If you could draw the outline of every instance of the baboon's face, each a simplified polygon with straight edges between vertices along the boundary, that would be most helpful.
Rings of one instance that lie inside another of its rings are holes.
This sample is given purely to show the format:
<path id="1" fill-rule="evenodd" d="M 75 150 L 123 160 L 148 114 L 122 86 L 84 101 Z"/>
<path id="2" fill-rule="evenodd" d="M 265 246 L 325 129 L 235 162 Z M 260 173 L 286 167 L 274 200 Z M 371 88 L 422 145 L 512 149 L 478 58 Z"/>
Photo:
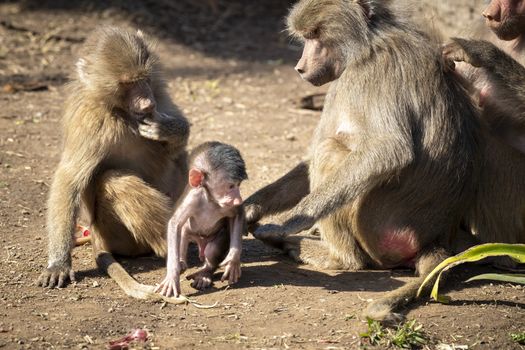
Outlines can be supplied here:
<path id="1" fill-rule="evenodd" d="M 345 66 L 343 56 L 340 51 L 333 47 L 326 45 L 318 38 L 305 38 L 302 56 L 296 65 L 295 69 L 301 76 L 305 80 L 316 86 L 320 86 L 339 78 L 344 70 Z"/>
<path id="2" fill-rule="evenodd" d="M 525 33 L 525 0 L 492 0 L 482 14 L 486 19 L 486 25 L 502 40 L 513 40 Z"/>
<path id="3" fill-rule="evenodd" d="M 208 187 L 211 194 L 219 205 L 224 208 L 232 207 L 236 207 L 242 204 L 243 202 L 240 191 L 240 181 L 231 179 L 229 175 L 224 171 L 218 170 L 208 178 Z"/>
<path id="4" fill-rule="evenodd" d="M 124 82 L 120 83 L 120 89 L 122 89 L 123 107 L 127 110 L 129 114 L 141 119 L 150 114 L 156 109 L 156 103 L 153 92 L 148 82 L 145 78 L 144 80 L 129 82 Z"/>

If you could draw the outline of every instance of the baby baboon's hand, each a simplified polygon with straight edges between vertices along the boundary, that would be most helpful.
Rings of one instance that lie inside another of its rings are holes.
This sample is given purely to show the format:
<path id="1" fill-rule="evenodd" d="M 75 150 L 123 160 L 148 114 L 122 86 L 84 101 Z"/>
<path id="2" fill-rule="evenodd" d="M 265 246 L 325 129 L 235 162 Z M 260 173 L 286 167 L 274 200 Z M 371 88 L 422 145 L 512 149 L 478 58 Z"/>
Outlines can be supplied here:
<path id="1" fill-rule="evenodd" d="M 173 274 L 167 274 L 163 281 L 155 288 L 155 292 L 157 292 L 162 295 L 166 297 L 173 297 L 171 296 L 177 297 L 181 294 L 180 281 L 180 273 L 172 275 Z"/>
<path id="2" fill-rule="evenodd" d="M 75 282 L 75 275 L 72 269 L 70 264 L 62 264 L 60 265 L 53 265 L 49 266 L 46 270 L 42 272 L 37 281 L 38 286 L 53 288 L 54 287 L 61 288 L 65 286 L 68 278 L 71 282 Z"/>
<path id="3" fill-rule="evenodd" d="M 191 284 L 192 287 L 196 289 L 201 290 L 205 289 L 211 286 L 212 284 L 212 280 L 213 274 L 211 270 L 206 266 L 191 274 L 186 276 L 187 281 L 188 280 L 194 280 Z"/>
<path id="4" fill-rule="evenodd" d="M 240 260 L 238 256 L 232 254 L 228 254 L 228 255 L 219 266 L 226 268 L 221 278 L 221 282 L 222 281 L 228 280 L 228 283 L 231 284 L 237 283 L 241 276 L 241 265 Z"/>

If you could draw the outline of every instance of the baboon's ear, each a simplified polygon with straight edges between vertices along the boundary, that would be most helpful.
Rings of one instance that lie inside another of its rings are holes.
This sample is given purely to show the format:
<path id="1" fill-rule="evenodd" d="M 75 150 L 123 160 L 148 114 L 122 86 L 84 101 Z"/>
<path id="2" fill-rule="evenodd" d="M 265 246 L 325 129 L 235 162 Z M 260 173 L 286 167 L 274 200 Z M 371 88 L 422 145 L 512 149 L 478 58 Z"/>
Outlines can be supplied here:
<path id="1" fill-rule="evenodd" d="M 75 63 L 77 73 L 80 80 L 80 81 L 86 85 L 88 84 L 88 80 L 86 70 L 87 63 L 85 59 L 81 58 Z"/>
<path id="2" fill-rule="evenodd" d="M 189 174 L 189 181 L 188 181 L 190 185 L 191 186 L 195 188 L 201 186 L 203 182 L 204 178 L 204 174 L 202 171 L 195 168 L 191 168 Z"/>

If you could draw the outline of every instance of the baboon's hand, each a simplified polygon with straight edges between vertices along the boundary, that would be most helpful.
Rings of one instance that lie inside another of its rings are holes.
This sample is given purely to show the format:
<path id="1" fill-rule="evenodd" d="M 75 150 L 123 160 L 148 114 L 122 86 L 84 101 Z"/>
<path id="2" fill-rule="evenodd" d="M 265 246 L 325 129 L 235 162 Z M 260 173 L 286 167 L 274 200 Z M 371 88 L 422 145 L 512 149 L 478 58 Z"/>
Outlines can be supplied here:
<path id="1" fill-rule="evenodd" d="M 261 226 L 260 226 L 253 232 L 253 236 L 258 239 L 263 241 L 268 239 L 283 238 L 285 235 L 285 230 L 283 226 L 282 225 L 272 224 L 266 224 Z"/>
<path id="2" fill-rule="evenodd" d="M 141 121 L 138 128 L 139 133 L 142 137 L 156 141 L 166 141 L 169 139 L 169 135 L 166 129 L 161 122 L 158 121 L 157 118 L 146 118 Z"/>
<path id="3" fill-rule="evenodd" d="M 141 121 L 138 128 L 139 133 L 142 137 L 156 141 L 163 142 L 167 142 L 172 150 L 184 149 L 187 145 L 189 133 L 189 124 L 185 119 L 173 117 L 163 113 L 154 112 L 149 116 L 148 116 Z"/>
<path id="4" fill-rule="evenodd" d="M 482 50 L 491 49 L 490 45 L 485 46 L 485 42 L 479 41 L 472 41 L 458 38 L 454 38 L 452 42 L 444 46 L 442 52 L 446 63 L 451 62 L 465 62 L 475 67 L 482 67 Z"/>
<path id="5" fill-rule="evenodd" d="M 313 219 L 309 217 L 300 215 L 298 216 L 294 216 L 281 225 L 272 224 L 268 224 L 260 226 L 252 233 L 255 238 L 265 241 L 264 240 L 287 237 L 285 236 L 296 234 L 302 231 L 310 229 L 315 223 Z"/>
<path id="6" fill-rule="evenodd" d="M 201 290 L 205 289 L 211 286 L 212 284 L 212 272 L 207 268 L 209 267 L 203 267 L 194 273 L 186 276 L 187 281 L 188 280 L 194 280 L 191 284 L 192 287 L 196 289 Z"/>
<path id="7" fill-rule="evenodd" d="M 241 274 L 241 265 L 239 257 L 233 254 L 228 254 L 228 256 L 221 262 L 220 267 L 224 267 L 225 270 L 221 278 L 221 281 L 229 280 L 228 281 L 229 284 L 233 284 L 237 282 L 240 278 Z"/>
<path id="8" fill-rule="evenodd" d="M 283 225 L 285 227 L 284 232 L 285 230 L 285 235 L 296 234 L 300 232 L 305 230 L 309 230 L 315 224 L 315 220 L 310 216 L 300 214 L 296 214 L 286 221 Z"/>
<path id="9" fill-rule="evenodd" d="M 262 208 L 260 205 L 253 203 L 248 203 L 249 198 L 245 203 L 244 207 L 245 211 L 246 222 L 249 226 L 254 224 L 258 222 L 262 217 Z"/>
<path id="10" fill-rule="evenodd" d="M 63 264 L 61 265 L 52 265 L 42 272 L 37 281 L 38 286 L 53 288 L 54 287 L 61 288 L 65 286 L 68 278 L 71 282 L 75 282 L 75 276 L 74 272 L 69 264 Z"/>
<path id="11" fill-rule="evenodd" d="M 168 273 L 164 279 L 160 284 L 156 286 L 155 291 L 162 295 L 166 297 L 170 297 L 174 296 L 177 297 L 181 294 L 180 281 L 180 273 L 170 274 Z"/>

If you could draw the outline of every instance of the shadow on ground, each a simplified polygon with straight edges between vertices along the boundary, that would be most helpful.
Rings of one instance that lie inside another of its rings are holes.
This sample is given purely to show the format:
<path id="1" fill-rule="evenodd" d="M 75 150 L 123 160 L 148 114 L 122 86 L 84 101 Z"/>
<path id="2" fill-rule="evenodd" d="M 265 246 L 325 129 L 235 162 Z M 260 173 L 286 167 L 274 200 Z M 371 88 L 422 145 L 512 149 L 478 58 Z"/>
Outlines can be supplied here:
<path id="1" fill-rule="evenodd" d="M 259 1 L 237 0 L 146 0 L 136 1 L 114 0 L 110 1 L 94 0 L 71 1 L 67 0 L 20 0 L 7 2 L 20 4 L 23 11 L 29 13 L 38 12 L 45 16 L 47 13 L 70 12 L 76 16 L 87 13 L 99 13 L 104 18 L 127 16 L 133 24 L 161 38 L 192 47 L 208 55 L 223 58 L 234 58 L 239 60 L 264 62 L 271 61 L 292 61 L 298 54 L 290 54 L 294 50 L 285 31 L 285 17 L 294 0 L 267 0 Z"/>

